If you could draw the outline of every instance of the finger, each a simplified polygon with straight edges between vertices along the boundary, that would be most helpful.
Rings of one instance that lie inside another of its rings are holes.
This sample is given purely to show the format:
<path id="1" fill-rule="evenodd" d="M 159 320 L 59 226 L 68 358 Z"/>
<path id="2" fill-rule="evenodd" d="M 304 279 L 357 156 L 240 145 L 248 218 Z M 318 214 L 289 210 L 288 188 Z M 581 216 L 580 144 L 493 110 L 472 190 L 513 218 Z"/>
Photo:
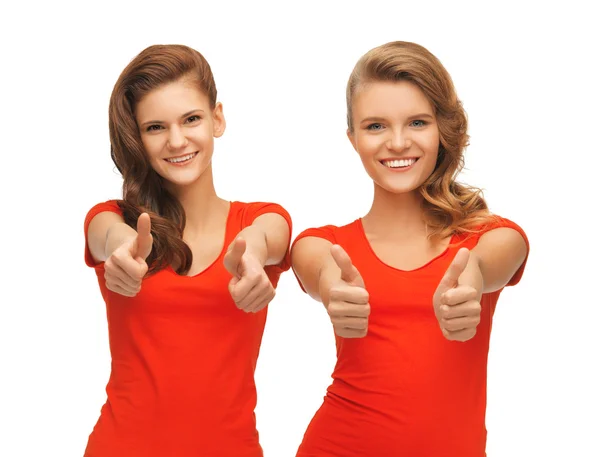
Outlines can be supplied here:
<path id="1" fill-rule="evenodd" d="M 478 315 L 476 316 L 462 317 L 458 318 L 448 319 L 442 319 L 440 322 L 440 326 L 445 329 L 449 331 L 454 332 L 466 329 L 475 328 L 479 325 L 480 321 L 480 316 Z"/>
<path id="2" fill-rule="evenodd" d="M 332 323 L 339 328 L 361 330 L 366 330 L 368 327 L 368 318 L 358 317 L 344 317 L 337 319 L 332 319 Z"/>
<path id="3" fill-rule="evenodd" d="M 125 272 L 125 270 L 116 263 L 112 262 L 111 264 L 106 266 L 105 271 L 105 278 L 118 280 L 126 286 L 132 290 L 134 290 L 140 286 L 141 280 L 133 278 Z"/>
<path id="4" fill-rule="evenodd" d="M 141 281 L 147 271 L 147 265 L 142 261 L 143 265 L 137 260 L 127 255 L 124 256 L 113 256 L 115 264 L 122 268 L 126 274 L 135 280 Z"/>
<path id="5" fill-rule="evenodd" d="M 227 271 L 234 276 L 239 276 L 239 266 L 246 249 L 246 241 L 241 238 L 236 238 L 230 247 L 224 258 L 224 265 Z"/>
<path id="6" fill-rule="evenodd" d="M 107 282 L 106 285 L 107 289 L 124 296 L 131 297 L 135 296 L 138 293 L 135 293 L 127 289 L 120 286 L 120 285 L 113 282 Z"/>
<path id="7" fill-rule="evenodd" d="M 137 224 L 137 229 L 136 248 L 133 257 L 135 258 L 140 257 L 143 261 L 149 256 L 152 250 L 153 238 L 151 234 L 151 220 L 148 213 L 143 213 L 138 217 Z"/>
<path id="8" fill-rule="evenodd" d="M 248 311 L 252 304 L 258 300 L 265 296 L 267 291 L 259 285 L 257 285 L 248 291 L 248 293 L 238 300 L 236 301 L 236 305 L 241 309 Z"/>
<path id="9" fill-rule="evenodd" d="M 364 288 L 345 284 L 342 283 L 334 286 L 330 289 L 329 296 L 330 301 L 336 301 L 364 305 L 369 302 L 369 294 Z"/>
<path id="10" fill-rule="evenodd" d="M 335 328 L 335 333 L 339 336 L 345 338 L 362 338 L 366 336 L 368 332 L 368 330 L 367 329 L 363 330 L 351 329 L 339 328 Z"/>
<path id="11" fill-rule="evenodd" d="M 362 283 L 362 279 L 357 269 L 353 265 L 351 260 L 349 256 L 341 246 L 337 245 L 332 245 L 330 252 L 335 262 L 341 271 L 341 279 L 348 283 L 358 280 Z"/>
<path id="12" fill-rule="evenodd" d="M 234 301 L 238 307 L 240 302 L 249 294 L 256 285 L 256 283 L 244 277 L 240 279 L 234 277 L 230 282 L 230 293 Z M 233 279 L 238 279 L 234 284 Z"/>
<path id="13" fill-rule="evenodd" d="M 476 300 L 472 300 L 460 304 L 451 306 L 447 305 L 442 305 L 440 308 L 440 317 L 443 319 L 452 319 L 464 317 L 469 317 L 476 316 L 481 314 L 481 304 Z"/>
<path id="14" fill-rule="evenodd" d="M 139 292 L 141 288 L 141 284 L 135 286 L 131 286 L 123 282 L 121 279 L 113 277 L 106 278 L 107 288 L 109 284 L 112 286 L 118 286 L 122 290 L 126 292 L 131 296 L 135 296 Z"/>
<path id="15" fill-rule="evenodd" d="M 364 318 L 369 317 L 371 309 L 369 304 L 362 304 L 358 305 L 350 303 L 344 302 L 333 301 L 328 304 L 327 311 L 331 318 L 355 317 Z"/>
<path id="16" fill-rule="evenodd" d="M 455 341 L 464 342 L 469 340 L 473 338 L 476 334 L 476 329 L 471 328 L 471 329 L 460 330 L 455 332 L 446 330 L 447 329 L 442 329 L 442 333 L 448 340 Z"/>
<path id="17" fill-rule="evenodd" d="M 441 303 L 445 305 L 456 305 L 467 302 L 472 300 L 476 300 L 478 296 L 477 290 L 470 286 L 464 285 L 460 285 L 443 293 L 441 299 Z"/>
<path id="18" fill-rule="evenodd" d="M 260 311 L 266 307 L 273 299 L 275 296 L 275 289 L 267 290 L 267 291 L 247 308 L 249 312 L 255 313 Z"/>
<path id="19" fill-rule="evenodd" d="M 458 279 L 462 273 L 465 269 L 469 260 L 470 255 L 470 251 L 466 248 L 461 248 L 456 255 L 447 270 L 445 274 L 440 283 L 440 287 L 442 292 L 453 288 L 457 285 Z"/>

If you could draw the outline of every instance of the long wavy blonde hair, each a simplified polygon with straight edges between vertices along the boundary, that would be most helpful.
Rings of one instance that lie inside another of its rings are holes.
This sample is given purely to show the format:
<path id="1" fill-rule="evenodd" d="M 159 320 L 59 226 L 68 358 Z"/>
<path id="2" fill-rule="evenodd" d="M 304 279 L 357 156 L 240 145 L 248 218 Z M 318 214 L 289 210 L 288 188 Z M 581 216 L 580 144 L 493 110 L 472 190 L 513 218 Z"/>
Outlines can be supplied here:
<path id="1" fill-rule="evenodd" d="M 419 189 L 423 197 L 424 218 L 428 228 L 429 237 L 435 239 L 443 239 L 453 234 L 474 233 L 493 221 L 495 217 L 489 211 L 480 189 L 458 183 L 455 179 L 464 166 L 463 152 L 468 143 L 469 137 L 467 133 L 467 116 L 457 95 L 450 76 L 439 60 L 425 48 L 415 43 L 396 41 L 374 48 L 361 57 L 355 66 L 348 81 L 346 94 L 348 130 L 353 133 L 352 110 L 353 98 L 358 88 L 365 83 L 380 81 L 408 81 L 419 87 L 433 106 L 439 130 L 440 140 L 437 162 L 434 171 Z"/>

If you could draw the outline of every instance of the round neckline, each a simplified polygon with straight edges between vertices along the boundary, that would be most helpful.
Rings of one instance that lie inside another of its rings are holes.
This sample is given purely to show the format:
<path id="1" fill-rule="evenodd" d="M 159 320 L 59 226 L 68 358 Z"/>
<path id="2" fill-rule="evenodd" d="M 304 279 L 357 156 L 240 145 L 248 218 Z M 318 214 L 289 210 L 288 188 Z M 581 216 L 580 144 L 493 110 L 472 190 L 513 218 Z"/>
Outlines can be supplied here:
<path id="1" fill-rule="evenodd" d="M 450 238 L 449 242 L 445 249 L 439 254 L 434 257 L 421 266 L 413 269 L 407 270 L 401 269 L 388 264 L 381 259 L 374 250 L 366 234 L 363 223 L 362 218 L 358 218 L 356 221 L 362 238 L 366 245 L 368 249 L 375 259 L 381 264 L 393 270 L 404 273 L 413 273 L 418 272 L 426 268 L 433 263 L 439 259 L 446 256 L 450 250 L 450 247 L 455 243 L 456 234 L 453 234 Z"/>
<path id="2" fill-rule="evenodd" d="M 232 217 L 234 204 L 238 203 L 234 201 L 229 201 L 229 207 L 227 216 L 226 220 L 226 224 L 222 248 L 217 257 L 204 269 L 197 273 L 193 275 L 181 275 L 176 272 L 170 264 L 166 269 L 178 277 L 194 279 L 204 274 L 212 268 L 223 256 L 226 251 L 227 247 L 227 241 L 230 229 L 230 221 Z"/>

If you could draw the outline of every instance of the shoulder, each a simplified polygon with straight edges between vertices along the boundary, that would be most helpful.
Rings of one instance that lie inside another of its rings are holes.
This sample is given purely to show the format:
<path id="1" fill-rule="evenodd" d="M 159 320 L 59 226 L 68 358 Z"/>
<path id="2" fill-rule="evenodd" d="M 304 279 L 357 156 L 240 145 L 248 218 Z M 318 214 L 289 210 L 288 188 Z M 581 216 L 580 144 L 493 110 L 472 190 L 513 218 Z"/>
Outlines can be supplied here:
<path id="1" fill-rule="evenodd" d="M 230 211 L 241 222 L 244 227 L 252 224 L 256 218 L 262 215 L 271 213 L 278 214 L 284 218 L 291 228 L 292 220 L 290 214 L 282 205 L 272 202 L 250 202 L 232 201 Z"/>
<path id="2" fill-rule="evenodd" d="M 529 243 L 525 230 L 517 223 L 509 219 L 492 213 L 488 219 L 465 232 L 456 235 L 459 241 L 471 242 L 472 244 L 476 244 L 483 235 L 496 229 L 504 228 L 511 229 L 519 233 L 523 238 L 528 247 Z"/>
<path id="3" fill-rule="evenodd" d="M 87 230 L 87 228 L 94 217 L 99 214 L 103 212 L 112 212 L 122 216 L 123 214 L 122 210 L 119 205 L 119 200 L 109 200 L 104 202 L 94 205 L 88 212 L 85 218 L 84 226 Z"/>
<path id="4" fill-rule="evenodd" d="M 333 244 L 346 244 L 343 242 L 349 239 L 353 239 L 360 234 L 360 220 L 356 220 L 346 225 L 339 226 L 330 224 L 318 227 L 307 228 L 301 232 L 294 240 L 294 244 L 303 238 L 310 237 L 315 237 L 324 239 L 331 242 Z"/>

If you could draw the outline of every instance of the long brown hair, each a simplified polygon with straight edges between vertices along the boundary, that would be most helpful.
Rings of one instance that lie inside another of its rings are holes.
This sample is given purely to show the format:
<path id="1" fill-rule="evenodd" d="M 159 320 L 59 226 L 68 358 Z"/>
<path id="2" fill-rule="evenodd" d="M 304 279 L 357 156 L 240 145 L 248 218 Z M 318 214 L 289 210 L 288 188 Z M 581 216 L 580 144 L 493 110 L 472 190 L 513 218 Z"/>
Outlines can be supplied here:
<path id="1" fill-rule="evenodd" d="M 125 222 L 135 229 L 138 217 L 144 212 L 150 213 L 153 241 L 152 251 L 147 260 L 150 274 L 169 265 L 175 265 L 177 273 L 185 274 L 191 266 L 193 254 L 182 238 L 186 220 L 185 213 L 179 201 L 165 188 L 163 178 L 158 175 L 151 166 L 144 149 L 135 117 L 136 104 L 152 90 L 185 77 L 196 84 L 199 89 L 208 96 L 211 108 L 215 108 L 217 92 L 211 68 L 203 56 L 195 50 L 183 45 L 154 45 L 145 49 L 130 62 L 118 78 L 111 95 L 109 107 L 109 130 L 111 146 L 111 157 L 123 177 L 123 198 L 118 203 L 122 211 Z"/>
<path id="2" fill-rule="evenodd" d="M 437 161 L 434 171 L 419 189 L 423 198 L 424 217 L 431 238 L 440 239 L 456 233 L 473 232 L 476 227 L 480 227 L 492 221 L 493 217 L 489 211 L 480 189 L 458 183 L 454 180 L 464 165 L 463 151 L 468 144 L 467 118 L 461 102 L 458 98 L 450 76 L 439 60 L 425 48 L 415 43 L 396 41 L 375 48 L 365 54 L 356 64 L 349 79 L 346 92 L 348 130 L 353 133 L 352 103 L 354 95 L 362 84 L 377 81 L 410 81 L 421 89 L 434 108 L 440 136 L 440 142 Z"/>

